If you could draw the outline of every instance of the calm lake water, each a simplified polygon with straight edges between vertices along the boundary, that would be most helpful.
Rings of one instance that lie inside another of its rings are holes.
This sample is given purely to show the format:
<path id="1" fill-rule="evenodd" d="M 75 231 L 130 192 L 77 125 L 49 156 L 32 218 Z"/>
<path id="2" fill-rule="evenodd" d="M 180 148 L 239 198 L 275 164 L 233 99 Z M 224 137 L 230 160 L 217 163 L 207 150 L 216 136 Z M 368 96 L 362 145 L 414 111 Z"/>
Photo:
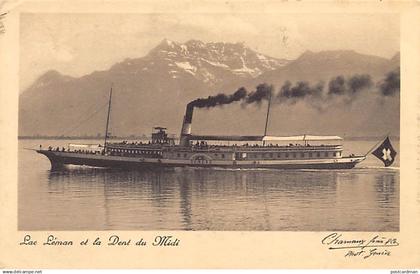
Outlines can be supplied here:
<path id="1" fill-rule="evenodd" d="M 50 146 L 65 145 L 69 141 L 39 140 L 19 140 L 18 205 L 18 230 L 219 230 L 324 231 L 331 230 L 354 231 L 399 231 L 399 157 L 391 168 L 384 168 L 381 162 L 372 156 L 352 170 L 235 170 L 183 168 L 157 171 L 119 171 L 95 168 L 75 167 L 63 171 L 51 172 L 49 160 L 44 156 L 23 148 L 36 148 L 41 144 L 45 147 Z M 365 154 L 376 141 L 345 141 L 344 145 L 347 153 Z M 78 140 L 71 143 L 99 143 L 92 140 Z M 399 142 L 392 139 L 395 149 L 399 151 Z"/>

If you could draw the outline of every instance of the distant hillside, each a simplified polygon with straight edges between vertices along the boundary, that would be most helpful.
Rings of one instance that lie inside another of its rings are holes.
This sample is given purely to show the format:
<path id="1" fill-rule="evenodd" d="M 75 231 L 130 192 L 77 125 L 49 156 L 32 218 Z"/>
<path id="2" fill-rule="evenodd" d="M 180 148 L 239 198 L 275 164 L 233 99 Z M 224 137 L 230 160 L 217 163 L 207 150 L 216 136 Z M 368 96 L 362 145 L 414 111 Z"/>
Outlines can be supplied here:
<path id="1" fill-rule="evenodd" d="M 273 84 L 278 88 L 287 80 L 294 81 L 303 80 L 314 82 L 321 80 L 327 81 L 333 76 L 367 73 L 376 81 L 382 78 L 389 71 L 399 66 L 399 54 L 390 60 L 349 51 L 306 52 L 294 61 L 273 58 L 254 51 L 243 44 L 219 43 L 204 43 L 195 39 L 182 44 L 167 40 L 163 41 L 142 58 L 125 60 L 116 64 L 106 71 L 97 71 L 79 78 L 75 78 L 63 75 L 56 71 L 48 71 L 21 94 L 19 105 L 19 135 L 95 135 L 104 131 L 108 95 L 112 82 L 114 87 L 111 117 L 111 134 L 122 136 L 137 135 L 150 132 L 151 128 L 156 125 L 166 126 L 174 133 L 178 133 L 186 105 L 190 100 L 220 92 L 231 93 L 241 86 L 245 86 L 250 90 L 262 82 Z M 395 136 L 399 134 L 399 96 L 378 100 L 371 94 L 364 100 L 358 100 L 347 106 L 336 106 L 320 112 L 304 102 L 292 105 L 274 106 L 270 121 L 270 132 L 283 135 L 306 132 L 344 134 L 357 136 L 381 134 L 385 131 L 392 131 Z M 244 108 L 237 104 L 209 110 L 202 109 L 194 111 L 193 132 L 217 134 L 257 134 L 261 133 L 265 116 L 265 107 L 252 107 Z"/>

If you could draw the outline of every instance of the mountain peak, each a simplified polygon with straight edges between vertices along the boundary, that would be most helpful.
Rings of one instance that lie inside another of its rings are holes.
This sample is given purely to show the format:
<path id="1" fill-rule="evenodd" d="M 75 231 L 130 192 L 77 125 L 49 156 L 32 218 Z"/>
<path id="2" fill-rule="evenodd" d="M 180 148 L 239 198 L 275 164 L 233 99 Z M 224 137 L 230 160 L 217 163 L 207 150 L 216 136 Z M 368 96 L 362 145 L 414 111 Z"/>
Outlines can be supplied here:
<path id="1" fill-rule="evenodd" d="M 168 72 L 173 79 L 178 79 L 185 73 L 190 77 L 192 76 L 208 84 L 216 84 L 229 75 L 234 75 L 239 78 L 248 77 L 255 77 L 263 73 L 280 67 L 284 65 L 287 61 L 273 58 L 257 52 L 247 47 L 244 42 L 231 43 L 219 42 L 204 42 L 200 40 L 192 39 L 182 43 L 172 41 L 164 39 L 158 46 L 151 50 L 147 58 L 151 65 L 148 65 L 146 70 L 150 71 L 159 64 L 159 70 L 167 68 Z"/>
<path id="2" fill-rule="evenodd" d="M 38 78 L 36 82 L 39 83 L 45 83 L 54 81 L 61 78 L 70 78 L 70 76 L 67 76 L 60 73 L 59 71 L 55 70 L 49 70 L 46 72 Z"/>
<path id="3" fill-rule="evenodd" d="M 386 59 L 381 57 L 359 53 L 353 50 L 325 50 L 327 51 L 314 52 L 306 51 L 297 58 L 293 63 L 297 64 L 308 65 L 315 64 L 317 63 L 327 65 L 330 63 L 335 63 L 338 61 L 342 63 L 343 65 L 358 62 L 379 63 L 383 63 L 387 61 Z"/>
<path id="4" fill-rule="evenodd" d="M 159 49 L 172 48 L 176 47 L 178 43 L 175 42 L 166 38 L 164 38 L 155 48 L 155 49 Z"/>
<path id="5" fill-rule="evenodd" d="M 184 45 L 188 47 L 196 47 L 201 48 L 206 46 L 207 45 L 203 42 L 199 40 L 192 39 L 190 40 L 186 41 Z"/>

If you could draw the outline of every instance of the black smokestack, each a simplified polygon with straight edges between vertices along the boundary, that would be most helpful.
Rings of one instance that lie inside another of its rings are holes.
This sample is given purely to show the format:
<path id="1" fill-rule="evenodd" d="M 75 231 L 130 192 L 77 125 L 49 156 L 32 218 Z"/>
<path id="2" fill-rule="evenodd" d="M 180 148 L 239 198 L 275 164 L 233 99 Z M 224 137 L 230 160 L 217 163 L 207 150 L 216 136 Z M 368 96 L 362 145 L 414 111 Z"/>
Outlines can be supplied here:
<path id="1" fill-rule="evenodd" d="M 192 123 L 192 119 L 194 106 L 191 103 L 187 104 L 185 115 L 184 122 L 187 123 Z"/>
<path id="2" fill-rule="evenodd" d="M 381 82 L 379 82 L 377 86 L 378 86 L 380 94 L 384 96 L 392 96 L 400 92 L 400 68 L 399 68 L 394 71 L 389 72 Z"/>
<path id="3" fill-rule="evenodd" d="M 229 104 L 233 102 L 239 101 L 243 99 L 247 96 L 247 92 L 245 88 L 241 87 L 234 93 L 230 95 L 225 95 L 227 94 L 220 93 L 215 96 L 210 96 L 206 98 L 199 98 L 188 103 L 186 107 L 186 110 L 181 130 L 180 145 L 187 146 L 189 142 L 188 136 L 191 134 L 191 127 L 193 115 L 194 107 L 203 108 L 209 108 Z"/>

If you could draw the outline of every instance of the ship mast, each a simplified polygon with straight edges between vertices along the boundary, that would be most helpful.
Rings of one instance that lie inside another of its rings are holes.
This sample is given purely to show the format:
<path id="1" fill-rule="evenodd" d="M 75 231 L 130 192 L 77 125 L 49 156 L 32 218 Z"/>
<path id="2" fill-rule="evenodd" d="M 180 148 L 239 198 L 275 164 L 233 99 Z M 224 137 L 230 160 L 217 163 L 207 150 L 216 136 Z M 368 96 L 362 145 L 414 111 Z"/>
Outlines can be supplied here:
<path id="1" fill-rule="evenodd" d="M 267 132 L 269 117 L 271 102 L 271 97 L 272 95 L 271 90 L 270 88 L 268 103 L 267 111 L 266 116 L 265 126 L 263 138 L 266 136 Z M 265 146 L 265 141 L 263 141 L 263 146 Z"/>
<path id="2" fill-rule="evenodd" d="M 105 135 L 104 140 L 104 151 L 105 153 L 107 143 L 108 135 L 109 121 L 111 108 L 112 92 L 112 86 L 111 84 L 110 94 L 109 96 L 108 111 L 106 125 Z"/>

